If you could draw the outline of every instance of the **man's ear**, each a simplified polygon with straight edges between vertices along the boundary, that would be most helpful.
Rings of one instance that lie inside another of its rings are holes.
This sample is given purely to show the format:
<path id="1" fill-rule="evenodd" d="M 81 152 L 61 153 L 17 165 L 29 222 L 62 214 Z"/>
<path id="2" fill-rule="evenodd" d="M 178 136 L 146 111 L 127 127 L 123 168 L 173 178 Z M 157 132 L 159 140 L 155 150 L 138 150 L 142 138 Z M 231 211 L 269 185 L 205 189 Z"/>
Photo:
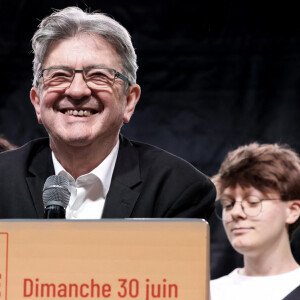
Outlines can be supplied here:
<path id="1" fill-rule="evenodd" d="M 292 224 L 296 222 L 300 216 L 300 200 L 290 200 L 288 204 L 288 213 L 286 222 L 289 224 Z"/>
<path id="2" fill-rule="evenodd" d="M 33 87 L 30 92 L 30 98 L 33 105 L 35 109 L 37 117 L 39 123 L 42 124 L 42 121 L 40 111 L 40 96 L 37 88 Z"/>
<path id="3" fill-rule="evenodd" d="M 136 105 L 140 97 L 141 91 L 140 85 L 136 84 L 131 85 L 133 86 L 129 86 L 126 97 L 126 104 L 123 119 L 124 122 L 127 123 L 129 122 L 134 111 Z"/>

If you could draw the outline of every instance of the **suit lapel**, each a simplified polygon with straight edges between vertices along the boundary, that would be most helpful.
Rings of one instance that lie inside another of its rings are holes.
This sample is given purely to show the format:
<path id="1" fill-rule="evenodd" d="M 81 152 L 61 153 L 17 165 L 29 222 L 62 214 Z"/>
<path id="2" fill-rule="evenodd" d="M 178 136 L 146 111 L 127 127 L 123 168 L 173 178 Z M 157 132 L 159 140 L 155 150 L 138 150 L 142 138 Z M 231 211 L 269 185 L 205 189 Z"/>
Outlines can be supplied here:
<path id="1" fill-rule="evenodd" d="M 113 174 L 103 213 L 103 218 L 129 218 L 140 193 L 141 180 L 139 168 L 139 157 L 138 152 L 130 142 L 122 136 L 120 136 L 120 146 L 115 168 Z M 32 151 L 33 154 L 28 167 L 28 174 L 26 177 L 27 184 L 38 216 L 38 218 L 43 218 L 44 211 L 42 195 L 43 186 L 47 178 L 55 173 L 51 156 L 51 152 L 48 139 L 46 139 L 44 143 Z"/>
<path id="2" fill-rule="evenodd" d="M 120 136 L 120 146 L 115 168 L 114 170 L 110 187 L 107 197 L 102 217 L 105 218 L 128 218 L 131 214 L 137 199 L 138 199 L 140 192 L 141 177 L 140 176 L 139 156 L 137 151 L 130 142 L 122 136 Z"/>
<path id="3" fill-rule="evenodd" d="M 42 193 L 43 187 L 47 177 L 54 174 L 54 169 L 51 156 L 51 151 L 49 147 L 49 141 L 47 144 L 42 146 L 41 148 L 36 151 L 33 151 L 33 156 L 28 168 L 28 174 L 26 177 L 27 184 L 33 201 L 33 203 L 37 212 L 38 218 L 43 218 L 44 212 Z"/>

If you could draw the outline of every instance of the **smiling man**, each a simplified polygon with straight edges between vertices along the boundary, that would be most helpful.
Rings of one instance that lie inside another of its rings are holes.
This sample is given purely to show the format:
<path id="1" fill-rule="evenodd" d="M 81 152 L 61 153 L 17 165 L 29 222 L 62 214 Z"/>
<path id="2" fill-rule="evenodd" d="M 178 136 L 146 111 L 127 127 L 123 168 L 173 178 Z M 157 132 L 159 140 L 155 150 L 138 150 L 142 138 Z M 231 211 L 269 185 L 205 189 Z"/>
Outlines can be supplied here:
<path id="1" fill-rule="evenodd" d="M 116 21 L 102 13 L 87 13 L 76 7 L 68 7 L 45 18 L 41 23 L 32 40 L 34 55 L 34 80 L 30 95 L 39 123 L 43 124 L 49 134 L 49 138 L 32 141 L 17 150 L 8 152 L 0 156 L 0 168 L 2 175 L 0 186 L 2 193 L 0 205 L 0 218 L 43 218 L 44 212 L 42 193 L 44 183 L 50 175 L 62 175 L 70 181 L 71 198 L 66 210 L 66 217 L 71 219 L 129 218 L 191 217 L 208 219 L 214 207 L 215 188 L 209 179 L 187 162 L 154 146 L 128 140 L 120 132 L 122 125 L 130 121 L 141 92 L 140 86 L 136 82 L 137 65 L 135 52 L 128 31 Z"/>

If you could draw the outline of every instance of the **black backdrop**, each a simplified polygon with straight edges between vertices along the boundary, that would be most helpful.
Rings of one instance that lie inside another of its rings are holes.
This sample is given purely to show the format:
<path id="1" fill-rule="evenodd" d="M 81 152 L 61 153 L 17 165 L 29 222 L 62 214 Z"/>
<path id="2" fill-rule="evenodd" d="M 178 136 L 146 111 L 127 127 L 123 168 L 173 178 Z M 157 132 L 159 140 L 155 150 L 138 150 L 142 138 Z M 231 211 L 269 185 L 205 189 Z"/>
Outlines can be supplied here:
<path id="1" fill-rule="evenodd" d="M 184 158 L 209 176 L 216 173 L 226 153 L 237 146 L 254 141 L 269 143 L 277 142 L 289 144 L 300 154 L 300 142 L 297 137 L 300 125 L 298 121 L 300 88 L 300 22 L 297 9 L 293 3 L 288 1 L 269 4 L 265 1 L 197 1 L 181 1 L 180 3 L 168 1 L 91 1 L 44 0 L 36 1 L 24 0 L 14 1 L 0 0 L 0 63 L 1 70 L 0 109 L 0 133 L 19 146 L 31 139 L 46 135 L 43 128 L 37 123 L 34 111 L 29 99 L 32 76 L 31 69 L 33 56 L 31 52 L 30 40 L 40 20 L 52 12 L 52 8 L 59 9 L 72 5 L 104 12 L 112 16 L 130 31 L 138 57 L 138 82 L 142 88 L 142 95 L 131 123 L 126 125 L 121 131 L 130 138 L 154 144 Z M 222 226 L 213 218 L 210 222 L 212 230 L 212 277 L 218 277 L 241 263 L 241 257 L 233 255 L 222 235 Z M 224 258 L 225 250 L 231 258 Z"/>

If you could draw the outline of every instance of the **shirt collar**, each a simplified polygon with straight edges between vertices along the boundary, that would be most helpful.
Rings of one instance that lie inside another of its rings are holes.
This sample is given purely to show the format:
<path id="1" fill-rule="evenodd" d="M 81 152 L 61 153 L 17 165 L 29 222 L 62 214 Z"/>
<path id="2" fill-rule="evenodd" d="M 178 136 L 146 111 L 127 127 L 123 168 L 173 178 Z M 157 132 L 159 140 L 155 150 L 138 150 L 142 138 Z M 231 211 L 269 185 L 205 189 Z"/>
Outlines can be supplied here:
<path id="1" fill-rule="evenodd" d="M 75 183 L 83 181 L 83 182 L 90 177 L 94 175 L 102 182 L 104 195 L 106 196 L 108 192 L 110 185 L 112 176 L 116 161 L 118 153 L 119 147 L 119 139 L 117 143 L 114 147 L 108 156 L 94 169 L 90 173 L 79 176 L 75 182 L 75 180 L 72 175 L 67 172 L 59 162 L 56 158 L 52 150 L 52 157 L 55 173 L 55 175 L 61 175 L 66 177 L 71 182 Z"/>

